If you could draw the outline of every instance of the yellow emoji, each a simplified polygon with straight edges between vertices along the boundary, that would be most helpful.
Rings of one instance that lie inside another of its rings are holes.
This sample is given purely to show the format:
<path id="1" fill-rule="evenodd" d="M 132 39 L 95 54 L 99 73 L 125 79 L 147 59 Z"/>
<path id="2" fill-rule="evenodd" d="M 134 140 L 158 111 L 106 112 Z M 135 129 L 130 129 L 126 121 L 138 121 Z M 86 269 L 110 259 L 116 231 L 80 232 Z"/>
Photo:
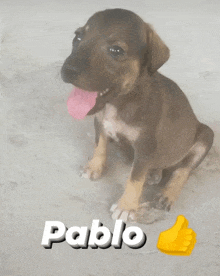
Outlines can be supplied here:
<path id="1" fill-rule="evenodd" d="M 191 253 L 193 249 L 196 242 L 196 234 L 192 229 L 188 228 L 188 222 L 186 218 L 182 215 L 178 215 L 175 225 L 171 228 L 167 230 L 160 233 L 157 245 L 157 248 L 162 252 L 166 254 L 172 255 L 176 255 L 189 256 Z"/>

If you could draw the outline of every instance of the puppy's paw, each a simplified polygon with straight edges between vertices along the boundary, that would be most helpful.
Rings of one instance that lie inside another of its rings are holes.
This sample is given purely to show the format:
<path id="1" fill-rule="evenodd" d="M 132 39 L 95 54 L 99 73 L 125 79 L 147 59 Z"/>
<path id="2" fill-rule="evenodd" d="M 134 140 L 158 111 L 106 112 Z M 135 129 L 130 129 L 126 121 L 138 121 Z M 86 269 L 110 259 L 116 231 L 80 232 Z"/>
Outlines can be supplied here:
<path id="1" fill-rule="evenodd" d="M 149 202 L 145 202 L 145 203 L 139 205 L 138 209 L 134 210 L 126 210 L 121 208 L 119 204 L 113 204 L 111 208 L 110 207 L 110 211 L 112 214 L 112 219 L 115 220 L 120 219 L 124 221 L 125 222 L 129 221 L 130 222 L 141 222 L 141 218 L 146 211 L 149 210 L 149 206 L 150 206 Z"/>
<path id="2" fill-rule="evenodd" d="M 110 212 L 112 212 L 112 219 L 115 220 L 120 219 L 125 222 L 130 221 L 136 222 L 136 220 L 135 211 L 124 210 L 119 207 L 118 204 L 113 204 L 111 208 L 110 207 Z"/>
<path id="3" fill-rule="evenodd" d="M 101 177 L 105 168 L 105 160 L 101 157 L 97 156 L 99 157 L 94 157 L 88 164 L 85 168 L 83 173 L 81 177 L 88 178 L 91 180 L 95 180 Z"/>
<path id="4" fill-rule="evenodd" d="M 163 220 L 166 219 L 169 213 L 163 210 L 161 210 L 155 209 L 150 206 L 150 202 L 147 202 L 140 204 L 139 208 L 136 211 L 132 210 L 131 211 L 123 210 L 117 206 L 119 205 L 117 204 L 113 204 L 110 210 L 112 214 L 112 219 L 115 220 L 120 219 L 124 221 L 125 222 L 129 222 L 147 224 L 151 224 L 157 221 Z"/>

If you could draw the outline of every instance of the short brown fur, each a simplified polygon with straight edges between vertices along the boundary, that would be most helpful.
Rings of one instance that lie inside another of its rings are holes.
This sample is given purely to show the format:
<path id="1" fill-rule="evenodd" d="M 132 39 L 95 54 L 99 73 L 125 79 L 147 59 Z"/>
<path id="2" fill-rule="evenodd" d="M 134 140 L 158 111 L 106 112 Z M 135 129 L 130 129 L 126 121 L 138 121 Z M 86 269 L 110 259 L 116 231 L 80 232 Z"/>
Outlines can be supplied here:
<path id="1" fill-rule="evenodd" d="M 87 167 L 86 172 L 89 178 L 94 179 L 100 177 L 106 162 L 106 150 L 108 141 L 112 139 L 118 142 L 127 144 L 133 150 L 134 158 L 131 173 L 126 185 L 125 192 L 113 211 L 113 218 L 125 217 L 124 213 L 135 213 L 140 207 L 140 199 L 145 179 L 151 183 L 160 181 L 163 170 L 173 168 L 173 172 L 162 194 L 157 207 L 169 210 L 171 205 L 177 198 L 192 169 L 196 168 L 206 156 L 213 143 L 213 131 L 207 126 L 198 121 L 185 95 L 176 83 L 162 75 L 157 71 L 169 58 L 170 53 L 168 48 L 153 28 L 134 13 L 123 9 L 113 9 L 100 12 L 93 15 L 84 26 L 77 31 L 77 35 L 74 39 L 72 52 L 63 65 L 61 73 L 64 81 L 71 83 L 80 88 L 89 91 L 98 91 L 98 96 L 95 106 L 89 111 L 88 115 L 95 114 L 96 141 L 97 145 L 94 156 Z M 108 89 L 107 93 L 103 94 Z"/>

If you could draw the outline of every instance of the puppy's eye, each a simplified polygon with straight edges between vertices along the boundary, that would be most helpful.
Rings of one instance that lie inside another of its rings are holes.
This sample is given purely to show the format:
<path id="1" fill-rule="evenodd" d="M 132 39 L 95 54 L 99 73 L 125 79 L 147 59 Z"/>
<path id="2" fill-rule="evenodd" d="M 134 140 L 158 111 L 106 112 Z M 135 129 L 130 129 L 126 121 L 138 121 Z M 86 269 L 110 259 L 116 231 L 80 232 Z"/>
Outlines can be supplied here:
<path id="1" fill-rule="evenodd" d="M 73 42 L 74 41 L 80 42 L 82 39 L 82 34 L 78 32 L 76 32 L 75 35 Z"/>
<path id="2" fill-rule="evenodd" d="M 114 45 L 115 46 L 111 46 L 109 49 L 110 53 L 112 57 L 118 57 L 124 55 L 125 52 L 124 51 L 121 47 Z"/>

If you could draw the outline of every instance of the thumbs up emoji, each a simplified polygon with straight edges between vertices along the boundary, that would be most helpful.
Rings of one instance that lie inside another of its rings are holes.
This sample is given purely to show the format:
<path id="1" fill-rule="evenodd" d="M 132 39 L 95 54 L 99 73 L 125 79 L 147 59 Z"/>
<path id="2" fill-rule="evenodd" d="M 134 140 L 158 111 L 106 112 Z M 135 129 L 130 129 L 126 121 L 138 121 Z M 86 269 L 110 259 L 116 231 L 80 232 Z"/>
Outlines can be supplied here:
<path id="1" fill-rule="evenodd" d="M 157 248 L 162 252 L 166 254 L 172 255 L 176 255 L 189 256 L 191 253 L 193 249 L 196 242 L 196 234 L 192 229 L 188 228 L 188 222 L 186 218 L 182 215 L 178 215 L 175 225 L 171 228 L 165 231 L 160 233 L 157 245 Z"/>

